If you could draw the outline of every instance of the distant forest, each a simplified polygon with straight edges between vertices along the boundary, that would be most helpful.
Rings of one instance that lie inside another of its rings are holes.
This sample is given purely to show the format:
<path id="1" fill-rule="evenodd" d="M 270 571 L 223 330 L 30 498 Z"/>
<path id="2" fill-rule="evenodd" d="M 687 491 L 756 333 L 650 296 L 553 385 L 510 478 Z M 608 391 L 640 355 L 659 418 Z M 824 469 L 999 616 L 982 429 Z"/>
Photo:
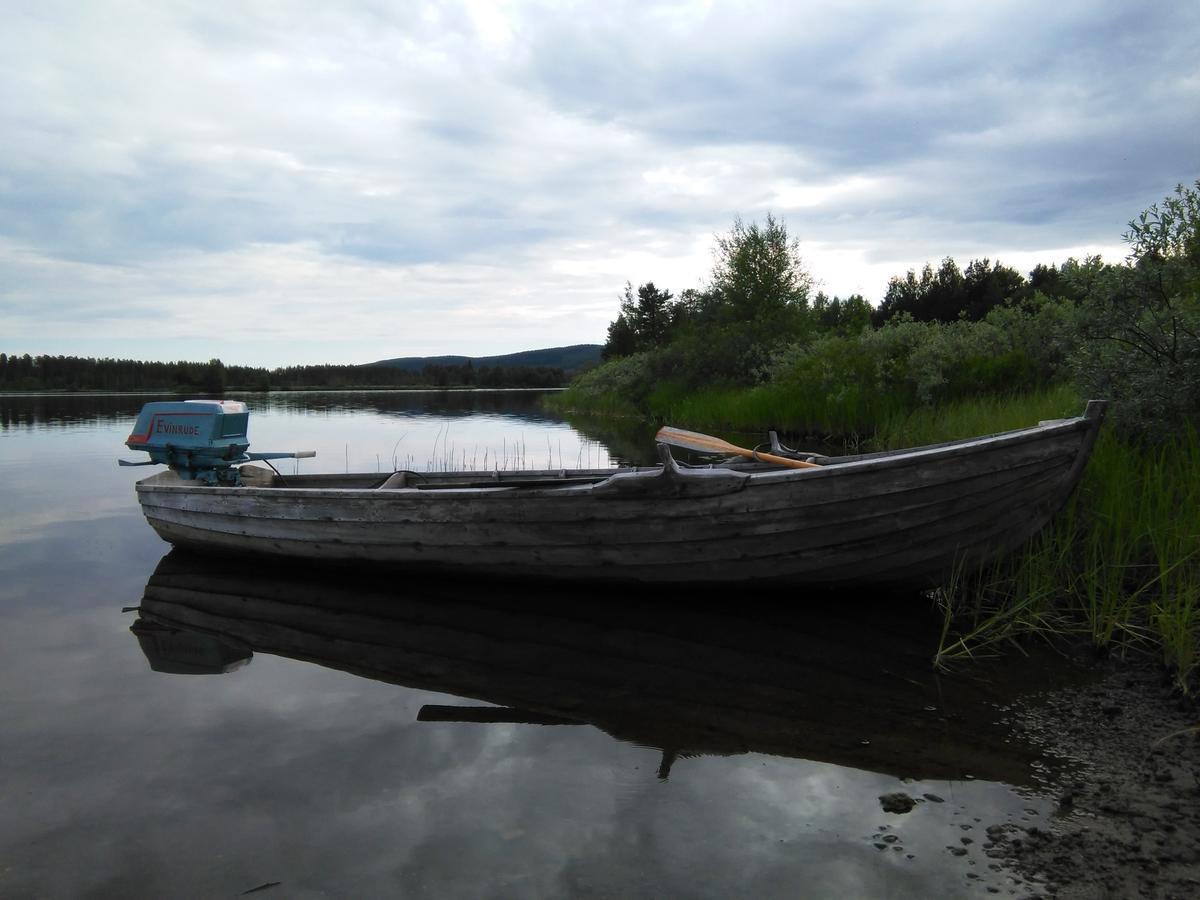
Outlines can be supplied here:
<path id="1" fill-rule="evenodd" d="M 429 365 L 463 365 L 470 360 L 476 368 L 485 367 L 511 368 L 526 367 L 562 368 L 569 376 L 600 363 L 602 346 L 598 344 L 577 344 L 568 346 L 553 347 L 485 357 L 447 356 L 419 357 L 404 357 L 381 360 L 369 365 L 389 366 L 414 371 L 419 371 Z"/>
<path id="2" fill-rule="evenodd" d="M 120 359 L 0 354 L 0 391 L 163 391 L 216 394 L 231 390 L 260 391 L 273 390 L 446 387 L 517 388 L 562 386 L 567 379 L 563 369 L 543 366 L 475 366 L 470 360 L 460 365 L 429 364 L 416 372 L 383 365 L 325 365 L 267 368 L 225 365 L 218 358 L 205 362 L 154 362 Z"/>

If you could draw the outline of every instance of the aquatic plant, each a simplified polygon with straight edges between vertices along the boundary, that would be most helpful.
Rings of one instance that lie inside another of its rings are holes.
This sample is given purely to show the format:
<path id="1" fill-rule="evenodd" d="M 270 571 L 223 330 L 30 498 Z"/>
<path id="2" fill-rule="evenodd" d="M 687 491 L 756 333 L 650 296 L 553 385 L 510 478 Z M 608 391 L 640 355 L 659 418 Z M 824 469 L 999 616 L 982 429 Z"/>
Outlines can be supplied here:
<path id="1" fill-rule="evenodd" d="M 1179 691 L 1192 692 L 1200 661 L 1200 478 L 1200 438 L 1190 425 L 1153 442 L 1111 430 L 1101 433 L 1078 492 L 1049 526 L 1016 553 L 969 578 L 954 576 L 935 594 L 946 618 L 936 662 L 941 665 L 989 650 L 999 642 L 1023 634 L 1083 635 L 1100 652 L 1156 651 L 1160 653 Z"/>

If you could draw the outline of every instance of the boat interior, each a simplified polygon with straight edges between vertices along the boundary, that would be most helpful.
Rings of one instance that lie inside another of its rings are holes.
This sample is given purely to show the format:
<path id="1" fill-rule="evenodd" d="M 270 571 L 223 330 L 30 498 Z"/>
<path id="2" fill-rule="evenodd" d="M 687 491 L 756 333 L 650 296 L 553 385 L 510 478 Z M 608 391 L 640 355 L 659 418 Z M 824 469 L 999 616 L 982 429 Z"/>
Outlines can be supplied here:
<path id="1" fill-rule="evenodd" d="M 661 466 L 631 466 L 612 468 L 418 472 L 411 470 L 369 473 L 284 474 L 273 467 L 269 469 L 255 465 L 241 466 L 241 482 L 247 486 L 327 489 L 388 490 L 406 489 L 429 490 L 536 487 L 541 489 L 599 483 L 618 473 L 659 471 Z M 755 451 L 814 463 L 824 468 L 958 445 L 1001 435 L 1035 431 L 1073 419 L 1040 422 L 1038 426 L 989 435 L 942 442 L 915 447 L 842 455 L 826 455 L 812 451 L 796 450 L 783 445 L 775 431 L 769 432 L 769 440 L 755 447 Z M 674 458 L 666 444 L 658 444 L 660 456 L 682 469 L 728 469 L 747 473 L 779 471 L 779 465 L 735 455 L 721 461 L 697 464 Z"/>

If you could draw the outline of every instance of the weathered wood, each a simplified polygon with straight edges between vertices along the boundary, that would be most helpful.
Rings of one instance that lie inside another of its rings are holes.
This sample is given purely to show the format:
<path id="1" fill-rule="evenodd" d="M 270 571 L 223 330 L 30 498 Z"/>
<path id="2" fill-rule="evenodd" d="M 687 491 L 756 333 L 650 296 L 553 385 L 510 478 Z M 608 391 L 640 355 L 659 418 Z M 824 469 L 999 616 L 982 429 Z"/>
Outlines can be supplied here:
<path id="1" fill-rule="evenodd" d="M 445 526 L 419 522 L 375 528 L 366 536 L 356 522 L 328 522 L 320 529 L 323 542 L 355 542 L 389 548 L 399 560 L 406 552 L 413 560 L 454 559 L 471 550 L 477 564 L 515 562 L 525 554 L 548 566 L 568 566 L 581 559 L 586 565 L 621 564 L 629 568 L 668 563 L 714 565 L 783 556 L 793 569 L 828 564 L 830 557 L 854 562 L 929 543 L 953 553 L 955 543 L 945 538 L 983 517 L 1004 511 L 1024 498 L 1031 506 L 1047 488 L 1062 479 L 1062 466 L 1018 486 L 1004 484 L 942 501 L 896 510 L 885 508 L 868 517 L 836 519 L 837 507 L 821 509 L 822 515 L 786 530 L 775 524 L 769 532 L 750 516 L 728 522 L 706 520 L 671 530 L 609 533 L 602 544 L 587 540 L 591 535 L 574 530 L 517 522 L 502 531 L 476 526 Z M 203 521 L 228 533 L 302 543 L 311 537 L 311 526 L 304 522 L 208 514 Z M 196 526 L 193 514 L 166 509 L 147 511 L 153 522 Z"/>
<path id="2" fill-rule="evenodd" d="M 681 468 L 665 451 L 662 466 L 623 470 L 551 470 L 546 472 L 313 476 L 238 487 L 205 487 L 165 472 L 137 484 L 146 520 L 169 542 L 216 549 L 338 561 L 361 561 L 565 579 L 668 581 L 782 579 L 821 584 L 855 581 L 933 580 L 955 565 L 977 565 L 1009 550 L 1043 526 L 1066 499 L 1080 475 L 1100 423 L 1102 407 L 1090 406 L 1086 416 L 968 440 L 851 458 L 827 458 L 820 467 L 792 471 L 752 466 Z"/>

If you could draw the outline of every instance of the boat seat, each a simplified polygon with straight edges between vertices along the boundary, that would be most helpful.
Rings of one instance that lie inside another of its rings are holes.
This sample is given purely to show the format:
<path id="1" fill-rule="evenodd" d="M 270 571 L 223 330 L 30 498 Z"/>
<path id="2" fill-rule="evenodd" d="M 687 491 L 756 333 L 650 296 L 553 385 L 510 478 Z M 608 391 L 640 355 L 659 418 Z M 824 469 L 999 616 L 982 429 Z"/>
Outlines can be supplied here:
<path id="1" fill-rule="evenodd" d="M 776 431 L 772 430 L 768 432 L 769 437 L 770 453 L 774 455 L 801 460 L 819 465 L 824 465 L 826 460 L 831 459 L 826 455 L 810 451 L 795 450 L 781 444 Z"/>
<path id="2" fill-rule="evenodd" d="M 386 489 L 402 489 L 408 487 L 407 483 L 407 472 L 403 471 L 396 471 L 389 476 L 377 489 L 385 490 Z"/>
<path id="3" fill-rule="evenodd" d="M 272 487 L 275 483 L 275 472 L 260 466 L 248 465 L 241 465 L 239 469 L 241 484 L 250 487 Z"/>

